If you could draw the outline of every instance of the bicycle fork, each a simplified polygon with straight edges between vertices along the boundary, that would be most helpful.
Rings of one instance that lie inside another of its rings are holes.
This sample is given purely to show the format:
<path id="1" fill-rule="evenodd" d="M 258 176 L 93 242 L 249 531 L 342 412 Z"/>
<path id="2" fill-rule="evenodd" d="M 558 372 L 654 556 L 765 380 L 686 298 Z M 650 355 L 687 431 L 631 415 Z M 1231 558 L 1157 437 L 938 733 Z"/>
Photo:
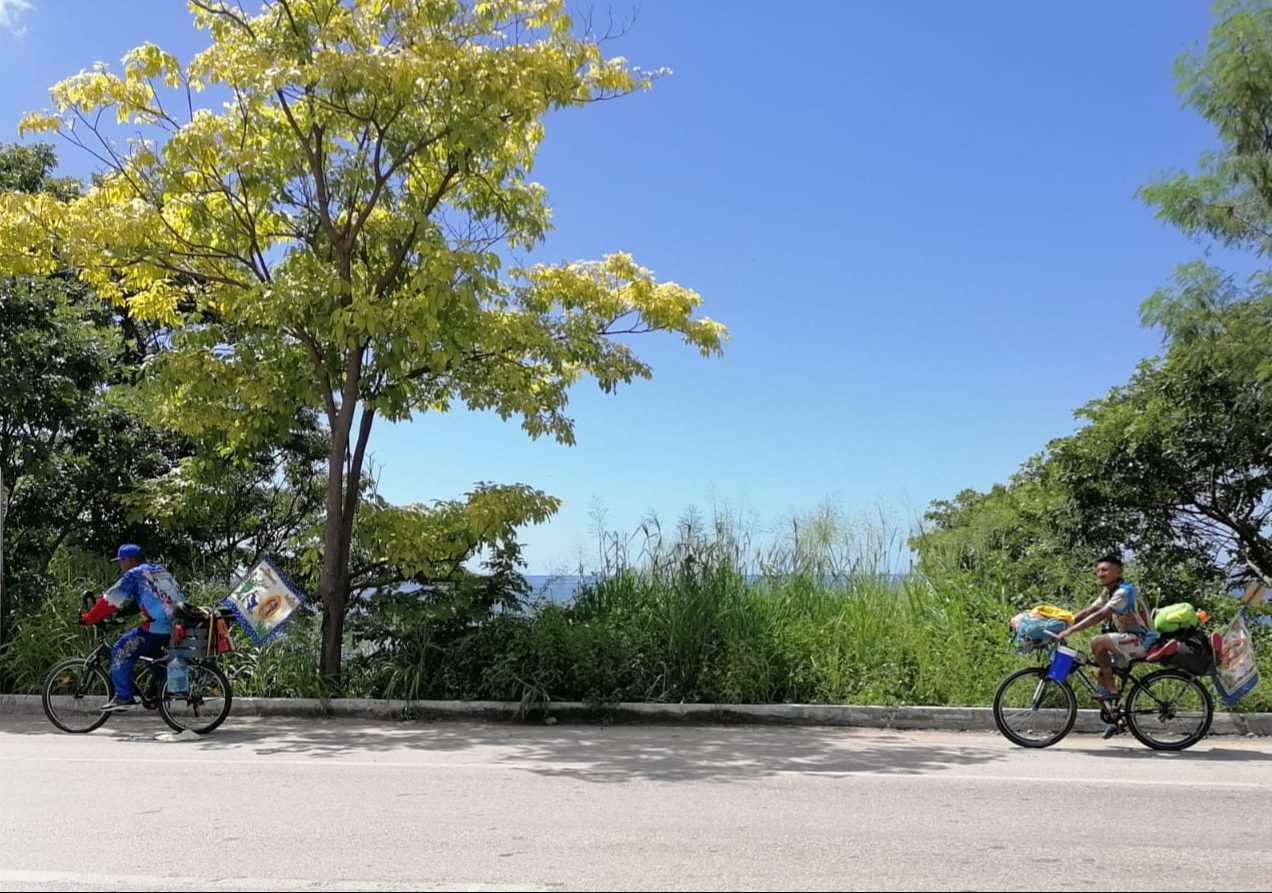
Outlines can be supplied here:
<path id="1" fill-rule="evenodd" d="M 1031 711 L 1036 711 L 1041 708 L 1044 694 L 1049 681 L 1045 676 L 1040 678 L 1036 687 L 1034 695 L 1031 702 Z"/>

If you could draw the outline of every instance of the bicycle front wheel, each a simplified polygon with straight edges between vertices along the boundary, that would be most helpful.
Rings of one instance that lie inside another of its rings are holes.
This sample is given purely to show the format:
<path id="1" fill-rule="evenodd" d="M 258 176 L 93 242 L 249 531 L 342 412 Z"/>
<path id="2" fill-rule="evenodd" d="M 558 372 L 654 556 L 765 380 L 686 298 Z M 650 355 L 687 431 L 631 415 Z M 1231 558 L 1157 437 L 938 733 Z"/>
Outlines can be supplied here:
<path id="1" fill-rule="evenodd" d="M 165 722 L 176 731 L 191 730 L 201 735 L 208 734 L 222 724 L 229 714 L 232 702 L 232 694 L 229 680 L 217 665 L 209 664 L 193 664 L 189 668 L 189 685 L 187 691 L 176 693 L 164 691 L 159 700 L 159 711 Z"/>
<path id="2" fill-rule="evenodd" d="M 1077 715 L 1076 697 L 1069 685 L 1046 678 L 1047 668 L 1033 667 L 1020 670 L 1010 675 L 1000 685 L 993 700 L 993 716 L 999 731 L 1016 745 L 1029 748 L 1043 748 L 1055 744 L 1066 736 L 1073 728 Z"/>
<path id="3" fill-rule="evenodd" d="M 54 666 L 46 678 L 42 693 L 43 709 L 48 719 L 60 730 L 73 734 L 85 734 L 93 731 L 105 723 L 110 716 L 100 709 L 113 697 L 113 686 L 107 674 L 98 666 L 81 659 L 69 659 Z"/>
<path id="4" fill-rule="evenodd" d="M 1203 739 L 1209 731 L 1213 718 L 1213 701 L 1208 691 L 1197 678 L 1180 670 L 1164 669 L 1138 679 L 1128 694 L 1125 710 L 1127 726 L 1136 739 L 1152 749 L 1175 751 L 1187 749 Z"/>

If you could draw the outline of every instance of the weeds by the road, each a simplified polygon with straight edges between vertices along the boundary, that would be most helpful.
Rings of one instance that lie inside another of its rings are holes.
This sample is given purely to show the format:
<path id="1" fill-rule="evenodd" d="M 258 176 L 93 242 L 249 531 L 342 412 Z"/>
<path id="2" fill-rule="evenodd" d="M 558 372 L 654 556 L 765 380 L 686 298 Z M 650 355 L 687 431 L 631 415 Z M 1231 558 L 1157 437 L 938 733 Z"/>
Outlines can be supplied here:
<path id="1" fill-rule="evenodd" d="M 539 601 L 523 611 L 470 616 L 406 597 L 372 602 L 352 624 L 341 689 L 330 689 L 317 670 L 319 617 L 308 613 L 292 624 L 286 637 L 259 649 L 243 641 L 224 659 L 240 695 L 484 699 L 527 703 L 551 700 L 752 703 L 986 705 L 1000 680 L 1021 662 L 1006 646 L 1007 619 L 1025 604 L 1004 585 L 951 570 L 934 577 L 895 572 L 896 556 L 887 553 L 895 539 L 877 535 L 850 537 L 839 520 L 821 516 L 794 526 L 782 544 L 759 550 L 719 520 L 705 531 L 684 526 L 665 541 L 656 526 L 646 526 L 638 559 L 630 559 L 624 541 L 608 539 L 601 574 L 566 603 Z M 88 638 L 69 624 L 79 580 L 67 580 L 22 623 L 3 655 L 4 666 L 19 691 L 37 691 L 48 667 L 61 657 L 87 651 Z M 1272 702 L 1264 685 L 1242 703 L 1242 709 L 1270 709 Z M 1211 600 L 1216 623 L 1227 622 L 1236 604 Z M 1272 643 L 1262 628 L 1257 639 L 1266 674 Z"/>

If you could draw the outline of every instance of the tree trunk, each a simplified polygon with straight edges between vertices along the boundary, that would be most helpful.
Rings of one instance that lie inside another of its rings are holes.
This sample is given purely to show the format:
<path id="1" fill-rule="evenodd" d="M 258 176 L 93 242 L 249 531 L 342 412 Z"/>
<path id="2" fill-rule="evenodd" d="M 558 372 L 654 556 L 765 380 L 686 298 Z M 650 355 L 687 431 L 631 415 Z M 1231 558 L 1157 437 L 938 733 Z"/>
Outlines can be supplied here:
<path id="1" fill-rule="evenodd" d="M 346 414 L 341 413 L 333 430 L 329 458 L 322 572 L 319 581 L 319 592 L 324 611 L 320 665 L 322 676 L 334 685 L 339 682 L 342 660 L 343 629 L 348 597 L 348 542 L 342 542 L 344 529 L 343 516 L 345 492 L 344 463 L 347 451 L 349 427 Z"/>
<path id="2" fill-rule="evenodd" d="M 343 637 L 343 630 L 348 592 L 347 582 L 338 579 L 327 582 L 324 570 L 324 579 L 320 587 L 324 609 L 322 629 L 322 648 L 320 666 L 322 677 L 334 686 L 338 684 L 341 672 Z"/>
<path id="3" fill-rule="evenodd" d="M 345 408 L 338 414 L 329 457 L 329 476 L 327 489 L 323 563 L 319 587 L 324 613 L 320 667 L 322 675 L 333 687 L 338 686 L 342 665 L 343 630 L 350 592 L 350 561 L 354 522 L 360 498 L 360 483 L 365 453 L 375 417 L 375 407 L 364 407 L 352 453 L 349 449 L 356 400 L 347 392 Z M 350 461 L 346 475 L 346 457 Z"/>

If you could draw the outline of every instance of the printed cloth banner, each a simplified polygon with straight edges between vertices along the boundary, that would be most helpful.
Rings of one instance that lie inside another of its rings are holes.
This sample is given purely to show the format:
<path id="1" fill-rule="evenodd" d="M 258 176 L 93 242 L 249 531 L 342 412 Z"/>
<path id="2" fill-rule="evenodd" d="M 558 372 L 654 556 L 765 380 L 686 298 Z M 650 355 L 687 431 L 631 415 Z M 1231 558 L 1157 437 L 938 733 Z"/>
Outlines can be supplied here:
<path id="1" fill-rule="evenodd" d="M 235 613 L 239 622 L 256 644 L 262 645 L 277 635 L 304 602 L 304 595 L 291 584 L 270 558 L 266 557 L 258 562 L 234 591 L 222 601 Z"/>
<path id="2" fill-rule="evenodd" d="M 1219 694 L 1228 705 L 1232 706 L 1252 690 L 1259 681 L 1259 675 L 1253 647 L 1253 640 L 1245 620 L 1246 610 L 1243 606 L 1223 633 L 1221 649 L 1213 681 Z"/>

